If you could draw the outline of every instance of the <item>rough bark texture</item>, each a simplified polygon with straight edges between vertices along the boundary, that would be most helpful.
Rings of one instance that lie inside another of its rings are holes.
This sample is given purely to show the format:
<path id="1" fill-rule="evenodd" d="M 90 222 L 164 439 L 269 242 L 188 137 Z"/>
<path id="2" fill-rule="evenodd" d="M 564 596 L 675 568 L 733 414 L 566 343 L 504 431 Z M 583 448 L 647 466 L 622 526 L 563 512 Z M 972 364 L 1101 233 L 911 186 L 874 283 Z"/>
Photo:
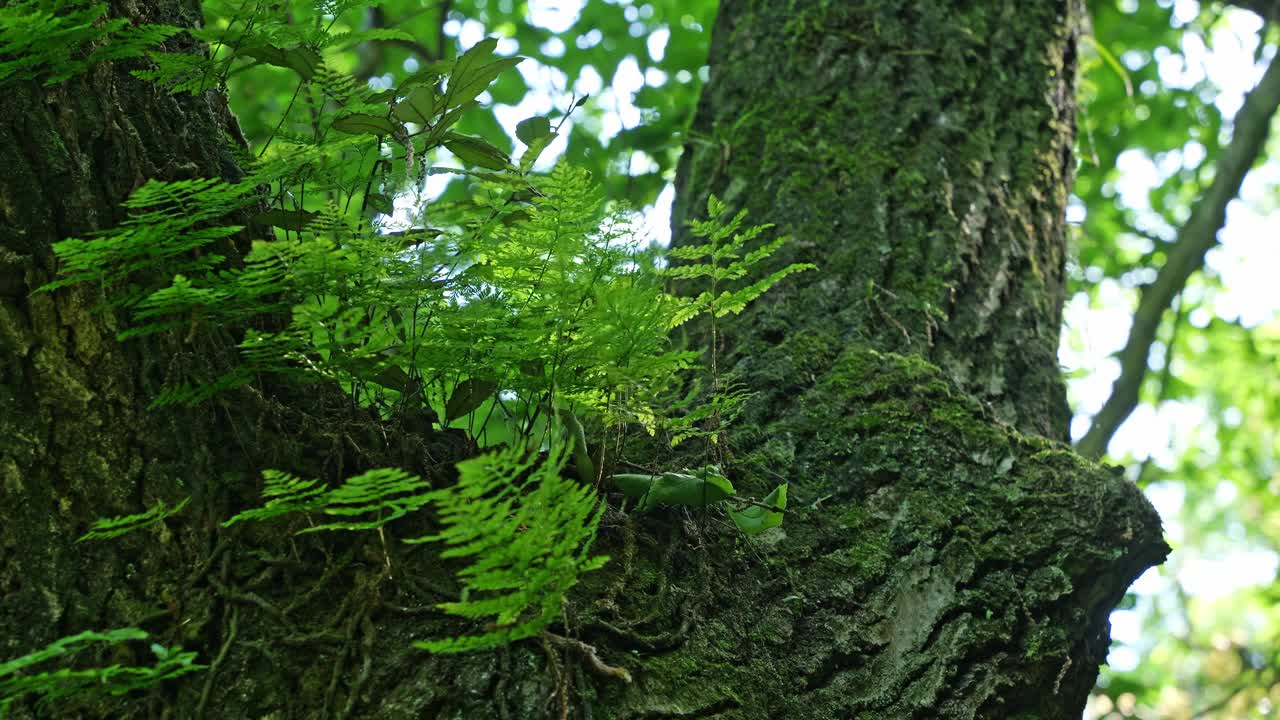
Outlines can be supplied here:
<path id="1" fill-rule="evenodd" d="M 800 522 L 788 518 L 785 539 L 769 552 L 795 583 L 754 601 L 791 666 L 760 645 L 744 676 L 775 681 L 742 708 L 771 707 L 762 717 L 1078 717 L 1109 641 L 1107 615 L 1133 577 L 1165 554 L 1158 518 L 1131 483 L 1076 458 L 1066 445 L 1068 413 L 1056 358 L 1064 271 L 1064 217 L 1071 167 L 1077 7 L 1071 2 L 857 2 L 729 0 L 722 5 L 712 45 L 712 77 L 695 121 L 695 142 L 682 163 L 675 222 L 699 215 L 709 192 L 796 239 L 783 261 L 812 261 L 822 267 L 775 291 L 744 316 L 719 328 L 728 365 L 758 394 L 733 435 L 739 466 L 787 477 L 804 500 L 828 497 Z"/>
<path id="2" fill-rule="evenodd" d="M 943 368 L 962 390 L 990 405 L 998 418 L 1024 431 L 1066 441 L 1069 416 L 1056 359 L 1063 293 L 1065 204 L 1071 179 L 1074 99 L 1074 13 L 1069 2 L 1012 3 L 820 2 L 777 3 L 731 0 L 722 7 L 710 61 L 714 70 L 693 129 L 700 141 L 683 162 L 676 222 L 701 211 L 710 192 L 794 237 L 793 258 L 818 263 L 822 271 L 802 279 L 735 330 L 742 356 L 757 356 L 803 330 L 822 330 L 841 344 L 856 342 L 881 349 L 921 355 Z"/>
<path id="3" fill-rule="evenodd" d="M 136 603 L 163 608 L 165 564 L 194 555 L 190 537 L 166 537 L 161 551 L 132 557 L 106 549 L 71 544 L 94 518 L 140 511 L 140 503 L 175 499 L 219 477 L 210 443 L 212 408 L 192 413 L 148 413 L 147 396 L 176 364 L 190 361 L 190 347 L 115 343 L 115 319 L 94 310 L 102 298 L 97 288 L 80 287 L 53 294 L 32 294 L 55 276 L 51 243 L 113 225 L 121 219 L 120 202 L 147 178 L 223 172 L 218 152 L 222 129 L 207 99 L 172 98 L 128 77 L 122 69 L 104 65 L 63 85 L 44 89 L 35 81 L 7 85 L 0 108 L 0 297 L 0 493 L 5 517 L 0 532 L 0 654 L 8 655 L 54 639 L 65 630 L 100 627 L 107 614 L 127 613 Z M 165 2 L 137 19 L 194 20 L 198 6 Z"/>
<path id="4" fill-rule="evenodd" d="M 255 500 L 262 468 L 280 467 L 303 476 L 340 478 L 372 466 L 401 465 L 429 475 L 432 455 L 446 467 L 461 456 L 451 437 L 434 437 L 430 447 L 417 435 L 376 426 L 334 388 L 257 385 L 193 409 L 148 410 L 149 403 L 166 384 L 216 376 L 235 362 L 235 328 L 216 328 L 118 344 L 119 319 L 100 307 L 107 289 L 81 285 L 49 293 L 34 292 L 57 275 L 52 243 L 110 227 L 125 217 L 120 203 L 148 178 L 241 177 L 226 137 L 239 134 L 221 93 L 172 96 L 128 74 L 145 60 L 100 65 L 65 83 L 46 88 L 37 81 L 8 82 L 0 110 L 0 353 L 0 658 L 10 659 L 74 632 L 140 626 L 165 645 L 183 644 L 217 667 L 147 697 L 65 702 L 38 715 L 58 717 L 253 717 L 284 707 L 296 718 L 326 714 L 356 673 L 341 659 L 363 639 L 371 602 L 361 592 L 387 578 L 368 572 L 364 543 L 282 545 L 280 527 L 263 539 L 219 529 L 218 523 Z M 74 542 L 98 518 L 141 512 L 161 499 L 171 506 L 190 496 L 189 510 L 155 529 L 107 542 Z M 135 22 L 190 26 L 200 18 L 199 1 L 167 0 L 151 3 L 115 2 L 111 13 Z M 87 662 L 150 662 L 119 650 Z M 188 39 L 175 38 L 166 50 L 202 51 Z M 408 639 L 394 644 L 409 662 Z M 244 247 L 218 249 L 234 259 Z"/>
<path id="5" fill-rule="evenodd" d="M 55 716 L 147 717 L 594 718 L 1076 718 L 1107 647 L 1107 615 L 1131 580 L 1165 553 L 1157 517 L 1132 484 L 1065 447 L 1067 414 L 1055 360 L 1064 252 L 1062 226 L 1070 163 L 1074 9 L 1065 3 L 726 0 L 714 34 L 711 77 L 682 173 L 677 218 L 695 215 L 711 191 L 798 239 L 787 256 L 821 264 L 726 327 L 725 357 L 757 394 L 733 432 L 729 462 L 739 489 L 762 492 L 781 478 L 792 482 L 793 509 L 784 527 L 755 541 L 681 512 L 607 516 L 599 544 L 615 561 L 589 578 L 568 604 L 564 633 L 593 643 L 604 660 L 630 669 L 634 683 L 592 677 L 578 657 L 558 646 L 523 644 L 496 653 L 435 659 L 409 647 L 412 640 L 460 631 L 428 608 L 453 593 L 447 571 L 425 551 L 391 547 L 391 573 L 377 539 L 309 537 L 287 542 L 279 525 L 226 534 L 216 524 L 249 501 L 263 466 L 334 478 L 380 463 L 435 475 L 460 453 L 449 438 L 380 432 L 321 390 L 251 388 L 194 411 L 145 411 L 155 389 L 188 366 L 218 361 L 229 337 L 191 348 L 179 337 L 120 346 L 93 287 L 30 295 L 52 275 L 51 242 L 118 222 L 118 202 L 146 178 L 235 173 L 222 156 L 220 97 L 170 98 L 127 76 L 127 65 L 104 66 L 59 88 L 21 85 L 0 106 L 0 469 L 0 654 L 9 657 L 76 630 L 136 624 L 199 652 L 214 668 L 146 696 L 54 709 Z M 104 544 L 71 544 L 90 520 L 188 496 L 194 507 L 158 532 Z M 149 3 L 147 21 L 191 23 L 194 3 Z"/>

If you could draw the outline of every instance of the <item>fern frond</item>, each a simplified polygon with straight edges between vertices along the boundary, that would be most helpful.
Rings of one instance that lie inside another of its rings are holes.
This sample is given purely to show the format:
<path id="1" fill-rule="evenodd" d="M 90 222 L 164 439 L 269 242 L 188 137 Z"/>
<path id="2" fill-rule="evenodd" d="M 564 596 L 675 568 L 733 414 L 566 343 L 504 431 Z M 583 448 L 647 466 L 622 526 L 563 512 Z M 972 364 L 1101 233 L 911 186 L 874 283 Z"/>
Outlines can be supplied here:
<path id="1" fill-rule="evenodd" d="M 730 314 L 740 314 L 747 305 L 762 295 L 783 279 L 790 275 L 808 270 L 814 269 L 818 266 L 811 263 L 794 263 L 772 273 L 759 281 L 732 292 L 725 291 L 715 301 L 715 313 L 718 318 Z"/>
<path id="2" fill-rule="evenodd" d="M 361 43 L 373 41 L 401 41 L 414 42 L 415 38 L 411 34 L 404 31 L 390 28 L 374 28 L 366 30 L 336 33 L 326 37 L 322 43 L 323 47 L 338 49 L 344 49 Z"/>
<path id="3" fill-rule="evenodd" d="M 189 503 L 191 498 L 187 497 L 172 508 L 168 508 L 163 501 L 157 500 L 156 504 L 149 510 L 137 514 L 100 519 L 91 524 L 89 531 L 77 539 L 76 543 L 89 540 L 114 538 L 131 532 L 152 526 L 182 511 Z"/>
<path id="4" fill-rule="evenodd" d="M 86 0 L 13 0 L 0 6 L 0 85 L 15 80 L 39 79 L 46 85 L 54 85 L 84 72 L 97 63 L 143 55 L 145 50 L 180 32 L 180 28 L 158 25 L 132 26 L 124 18 L 104 19 L 109 9 L 105 3 Z"/>
<path id="5" fill-rule="evenodd" d="M 173 94 L 185 93 L 200 94 L 218 86 L 229 68 L 231 62 L 230 58 L 217 59 L 189 53 L 152 52 L 148 54 L 153 66 L 146 69 L 130 71 L 132 75 L 161 87 Z"/>
<path id="6" fill-rule="evenodd" d="M 335 530 L 373 530 L 424 506 L 429 500 L 429 485 L 419 478 L 394 468 L 380 468 L 347 479 L 341 486 L 329 489 L 318 480 L 306 480 L 275 470 L 264 471 L 265 485 L 261 495 L 267 499 L 263 506 L 239 513 L 223 523 L 224 527 L 247 520 L 265 520 L 298 512 L 318 512 L 333 516 L 354 518 L 309 526 L 296 534 Z"/>
<path id="7" fill-rule="evenodd" d="M 459 480 L 455 486 L 431 493 L 444 527 L 438 534 L 406 542 L 440 542 L 447 545 L 441 556 L 471 558 L 471 564 L 457 574 L 465 589 L 464 599 L 439 605 L 445 612 L 474 621 L 488 621 L 492 627 L 477 634 L 415 643 L 418 647 L 438 654 L 487 649 L 536 635 L 560 617 L 562 597 L 575 585 L 582 574 L 601 567 L 608 559 L 589 553 L 603 509 L 592 487 L 565 479 L 561 474 L 569 451 L 567 442 L 556 437 L 542 460 L 523 443 L 458 464 Z"/>
<path id="8" fill-rule="evenodd" d="M 321 505 L 320 499 L 328 490 L 319 480 L 311 479 L 305 480 L 283 472 L 269 469 L 263 471 L 264 485 L 261 495 L 268 500 L 260 507 L 240 512 L 222 523 L 223 528 L 248 520 L 265 520 L 293 513 L 313 510 Z"/>
<path id="9" fill-rule="evenodd" d="M 70 661 L 79 654 L 93 651 L 104 653 L 122 643 L 147 641 L 150 636 L 139 628 L 121 628 L 105 631 L 87 631 L 61 638 L 39 650 L 0 664 L 0 717 L 4 716 L 12 705 L 28 696 L 37 696 L 37 707 L 42 708 L 53 702 L 70 696 L 98 694 L 120 695 L 153 686 L 163 681 L 207 668 L 195 662 L 196 652 L 183 652 L 180 647 L 169 648 L 153 643 L 149 648 L 156 658 L 153 665 L 127 666 L 116 664 L 92 667 L 64 667 L 48 670 L 37 670 L 39 666 L 54 660 Z"/>
<path id="10" fill-rule="evenodd" d="M 298 534 L 329 530 L 369 530 L 376 529 L 425 505 L 429 500 L 429 485 L 418 477 L 394 468 L 380 468 L 350 478 L 341 485 L 318 498 L 319 510 L 328 515 L 347 517 L 367 516 L 363 519 L 325 523 L 304 529 Z"/>

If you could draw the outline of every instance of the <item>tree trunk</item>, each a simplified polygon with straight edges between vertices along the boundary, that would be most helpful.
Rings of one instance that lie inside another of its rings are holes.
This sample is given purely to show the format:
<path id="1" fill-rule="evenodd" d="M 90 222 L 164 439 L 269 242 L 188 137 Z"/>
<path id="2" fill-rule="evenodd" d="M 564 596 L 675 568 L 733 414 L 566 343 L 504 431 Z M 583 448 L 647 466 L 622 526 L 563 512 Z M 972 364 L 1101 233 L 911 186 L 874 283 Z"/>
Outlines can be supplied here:
<path id="1" fill-rule="evenodd" d="M 677 512 L 608 517 L 599 542 L 615 561 L 587 578 L 568 604 L 562 633 L 593 643 L 601 659 L 630 669 L 634 683 L 595 678 L 580 655 L 561 646 L 520 644 L 496 653 L 440 658 L 412 649 L 411 641 L 458 630 L 425 610 L 448 575 L 426 552 L 400 554 L 388 574 L 376 538 L 322 538 L 291 544 L 265 532 L 227 534 L 216 525 L 245 504 L 262 467 L 333 478 L 378 463 L 438 474 L 457 453 L 441 439 L 384 435 L 320 391 L 247 389 L 192 411 L 147 412 L 146 405 L 171 372 L 224 357 L 230 336 L 193 349 L 180 337 L 120 345 L 92 287 L 30 295 L 52 276 L 51 242 L 116 223 L 119 202 L 146 178 L 236 174 L 221 141 L 229 121 L 220 96 L 171 98 L 130 77 L 123 62 L 51 89 L 29 83 L 8 90 L 0 113 L 0 393 L 0 549 L 0 656 L 8 657 L 82 629 L 138 625 L 199 652 L 214 667 L 147 696 L 66 708 L 59 716 L 474 718 L 1078 718 L 1108 644 L 1108 613 L 1135 577 L 1166 554 L 1157 516 L 1131 482 L 1072 453 L 1066 442 L 1068 414 L 1056 359 L 1063 281 L 1065 204 L 1070 185 L 1076 7 L 1073 3 L 725 0 L 713 34 L 712 70 L 679 179 L 676 221 L 699 216 L 710 192 L 796 239 L 774 260 L 818 263 L 719 328 L 721 362 L 755 393 L 731 433 L 728 453 L 739 489 L 760 493 L 785 478 L 794 501 L 783 528 L 753 541 Z M 197 501 L 161 535 L 74 546 L 88 521 L 191 495 Z M 142 21 L 191 24 L 193 3 L 159 2 Z"/>
<path id="2" fill-rule="evenodd" d="M 33 292 L 55 277 L 52 242 L 112 226 L 122 218 L 121 201 L 147 179 L 219 175 L 236 169 L 219 154 L 224 126 L 213 104 L 218 98 L 172 97 L 128 76 L 127 68 L 102 65 L 66 83 L 47 88 L 32 80 L 7 84 L 0 110 L 0 293 L 0 493 L 6 521 L 0 525 L 0 654 L 6 658 L 64 634 L 160 609 L 174 592 L 172 570 L 197 559 L 205 533 L 190 527 L 146 552 L 72 543 L 94 518 L 140 511 L 140 505 L 202 493 L 223 474 L 248 469 L 236 461 L 212 407 L 192 412 L 147 412 L 148 397 L 175 367 L 197 363 L 192 349 L 171 341 L 122 345 L 113 340 L 118 328 L 112 315 L 96 311 L 103 295 L 95 288 L 82 286 L 40 295 Z M 162 2 L 133 19 L 139 22 L 190 22 L 199 16 L 198 3 Z"/>

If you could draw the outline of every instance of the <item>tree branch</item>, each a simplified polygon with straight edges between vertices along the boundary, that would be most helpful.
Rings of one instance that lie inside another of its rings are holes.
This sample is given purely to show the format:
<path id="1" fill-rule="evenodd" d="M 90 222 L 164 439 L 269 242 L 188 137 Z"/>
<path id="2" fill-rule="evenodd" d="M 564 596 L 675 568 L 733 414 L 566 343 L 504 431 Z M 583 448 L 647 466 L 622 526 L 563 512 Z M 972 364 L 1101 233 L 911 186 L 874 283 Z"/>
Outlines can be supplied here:
<path id="1" fill-rule="evenodd" d="M 382 43 L 398 46 L 418 55 L 426 63 L 440 58 L 430 48 L 417 41 L 401 39 L 390 39 L 388 40 L 375 40 L 367 43 L 360 53 L 360 63 L 354 75 L 362 79 L 367 79 L 380 70 L 383 60 Z M 387 29 L 402 24 L 404 20 L 390 22 L 384 9 L 378 5 L 367 9 L 366 20 L 368 29 Z"/>
<path id="2" fill-rule="evenodd" d="M 1203 266 L 1206 253 L 1218 243 L 1217 234 L 1224 224 L 1227 205 L 1238 193 L 1244 178 L 1263 150 L 1271 121 L 1280 103 L 1280 61 L 1273 59 L 1260 82 L 1246 97 L 1234 120 L 1233 136 L 1216 167 L 1214 180 L 1194 208 L 1190 217 L 1182 228 L 1154 282 L 1144 287 L 1128 340 L 1119 354 L 1121 374 L 1114 384 L 1110 396 L 1077 446 L 1077 452 L 1095 459 L 1103 455 L 1111 438 L 1137 404 L 1140 390 L 1147 368 L 1148 355 L 1162 318 L 1191 275 Z M 1279 0 L 1255 0 L 1259 4 L 1276 4 Z"/>

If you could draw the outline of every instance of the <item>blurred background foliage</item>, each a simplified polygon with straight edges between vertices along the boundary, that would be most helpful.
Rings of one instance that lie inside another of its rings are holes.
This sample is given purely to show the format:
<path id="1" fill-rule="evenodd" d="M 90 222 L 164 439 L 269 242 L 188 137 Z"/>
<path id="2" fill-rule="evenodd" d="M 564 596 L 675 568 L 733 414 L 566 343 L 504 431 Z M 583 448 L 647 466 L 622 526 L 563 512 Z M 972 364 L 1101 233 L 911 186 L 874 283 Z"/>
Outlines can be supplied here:
<path id="1" fill-rule="evenodd" d="M 1086 718 L 1280 718 L 1280 585 L 1276 581 L 1280 534 L 1280 193 L 1280 132 L 1272 132 L 1201 271 L 1194 274 L 1163 315 L 1135 409 L 1109 442 L 1109 458 L 1127 469 L 1161 511 L 1174 553 L 1168 564 L 1143 576 L 1112 619 L 1115 643 Z M 1068 220 L 1073 224 L 1071 278 L 1061 355 L 1077 415 L 1072 434 L 1081 437 L 1121 371 L 1113 356 L 1125 342 L 1143 285 L 1152 283 L 1218 166 L 1243 98 L 1275 55 L 1279 33 L 1246 5 L 1266 12 L 1271 0 L 1242 0 L 1234 5 L 1190 0 L 1093 0 L 1081 50 L 1078 174 Z M 702 84 L 716 0 L 387 0 L 374 7 L 342 2 L 288 1 L 276 7 L 307 22 L 333 22 L 336 30 L 397 29 L 415 38 L 367 42 L 325 53 L 329 66 L 353 74 L 377 89 L 391 88 L 435 60 L 451 58 L 488 35 L 500 38 L 497 54 L 525 56 L 517 72 L 507 72 L 457 127 L 507 150 L 516 150 L 515 123 L 535 115 L 549 115 L 556 124 L 575 106 L 541 164 L 563 156 L 604 180 L 610 198 L 645 210 L 645 229 L 656 242 L 666 241 L 676 160 L 685 142 L 699 142 L 687 132 Z M 277 124 L 306 126 L 305 109 L 290 102 L 299 80 L 289 69 L 262 67 L 232 75 L 230 98 L 247 138 L 259 148 Z M 242 0 L 208 0 L 207 23 L 230 24 Z M 438 174 L 427 189 L 448 201 L 465 192 L 464 185 Z"/>
<path id="2" fill-rule="evenodd" d="M 499 37 L 498 55 L 526 57 L 515 72 L 504 73 L 490 90 L 480 96 L 481 108 L 464 116 L 455 130 L 484 137 L 507 152 L 516 148 L 515 123 L 534 115 L 550 115 L 554 122 L 585 95 L 589 99 L 573 112 L 545 158 L 564 157 L 606 183 L 609 196 L 639 207 L 654 204 L 671 179 L 706 74 L 705 61 L 717 0 L 647 0 L 640 2 L 557 0 L 386 0 L 372 7 L 332 8 L 340 11 L 333 32 L 390 29 L 408 32 L 416 39 L 363 43 L 345 52 L 325 54 L 330 67 L 354 74 L 377 89 L 394 88 L 407 77 L 435 60 L 451 58 L 485 37 Z M 282 67 L 239 74 L 228 83 L 232 102 L 248 140 L 259 146 L 272 132 L 297 85 L 297 75 Z M 238 0 L 219 11 L 218 0 L 206 2 L 207 23 L 231 23 Z M 308 2 L 295 2 L 296 17 L 328 22 L 323 13 L 316 15 Z M 445 191 L 444 200 L 455 200 L 465 183 L 457 182 Z M 289 121 L 304 124 L 309 120 L 298 111 Z"/>
<path id="3" fill-rule="evenodd" d="M 1265 149 L 1245 181 L 1202 271 L 1194 273 L 1163 316 L 1134 412 L 1110 440 L 1110 461 L 1123 465 L 1161 512 L 1173 553 L 1167 564 L 1144 575 L 1112 618 L 1114 645 L 1086 718 L 1280 718 L 1280 585 L 1275 581 L 1280 538 L 1280 283 L 1280 127 L 1273 121 Z M 1089 4 L 1092 24 L 1082 50 L 1077 180 L 1070 217 L 1074 226 L 1070 296 L 1060 356 L 1069 375 L 1077 439 L 1106 399 L 1120 370 L 1112 355 L 1123 345 L 1144 284 L 1152 283 L 1216 172 L 1244 97 L 1274 58 L 1280 34 L 1256 13 L 1227 4 L 1189 1 L 1097 0 Z"/>

